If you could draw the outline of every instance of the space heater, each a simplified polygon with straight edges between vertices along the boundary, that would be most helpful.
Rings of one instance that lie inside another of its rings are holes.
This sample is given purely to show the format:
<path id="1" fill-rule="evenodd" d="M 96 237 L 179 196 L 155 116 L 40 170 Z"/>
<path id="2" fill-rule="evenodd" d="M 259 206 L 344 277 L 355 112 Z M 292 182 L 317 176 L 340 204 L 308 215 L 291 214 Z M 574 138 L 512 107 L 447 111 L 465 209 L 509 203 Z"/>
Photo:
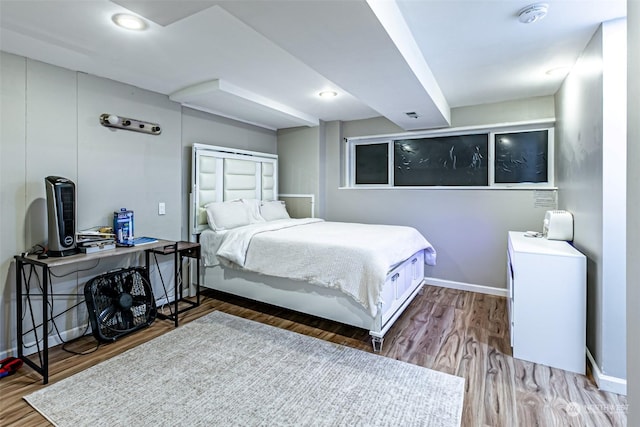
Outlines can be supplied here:
<path id="1" fill-rule="evenodd" d="M 556 240 L 573 241 L 573 217 L 570 212 L 563 210 L 550 210 L 545 213 L 543 225 L 543 236 L 549 240 Z"/>
<path id="2" fill-rule="evenodd" d="M 48 248 L 47 255 L 55 257 L 59 257 L 72 255 L 77 253 L 75 225 L 76 219 L 76 201 L 75 184 L 68 179 L 57 176 L 47 176 L 45 181 L 48 221 Z"/>

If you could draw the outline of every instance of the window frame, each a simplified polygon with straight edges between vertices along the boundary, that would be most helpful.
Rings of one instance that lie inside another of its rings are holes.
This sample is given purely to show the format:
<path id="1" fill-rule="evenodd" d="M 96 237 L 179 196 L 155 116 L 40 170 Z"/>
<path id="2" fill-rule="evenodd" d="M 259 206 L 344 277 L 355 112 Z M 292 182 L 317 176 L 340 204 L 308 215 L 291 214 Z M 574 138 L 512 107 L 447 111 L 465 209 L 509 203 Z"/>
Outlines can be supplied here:
<path id="1" fill-rule="evenodd" d="M 346 186 L 341 188 L 362 189 L 457 189 L 474 189 L 478 190 L 491 189 L 555 189 L 555 119 L 545 119 L 535 121 L 454 128 L 441 129 L 426 131 L 381 135 L 361 136 L 345 138 L 346 145 L 345 154 Z M 488 137 L 488 184 L 484 186 L 458 186 L 454 185 L 438 186 L 395 186 L 394 179 L 394 141 L 401 139 L 421 139 L 433 137 L 444 137 L 485 133 Z M 495 183 L 495 134 L 530 132 L 548 130 L 547 151 L 547 182 L 537 183 L 530 182 L 514 183 Z M 388 184 L 355 184 L 355 145 L 386 144 L 388 148 Z"/>
<path id="2" fill-rule="evenodd" d="M 379 188 L 394 187 L 393 176 L 393 140 L 386 138 L 375 138 L 370 140 L 354 141 L 353 143 L 349 143 L 349 162 L 346 169 L 349 171 L 349 178 L 348 182 L 350 187 L 359 188 Z M 387 184 L 356 184 L 356 145 L 373 145 L 375 144 L 387 144 Z"/>
<path id="3" fill-rule="evenodd" d="M 381 140 L 369 141 L 363 140 L 365 141 L 354 142 L 353 144 L 349 144 L 350 157 L 353 163 L 348 166 L 349 176 L 349 182 L 355 187 L 360 187 L 383 188 L 391 186 L 392 187 L 394 186 L 393 179 L 393 141 L 390 139 L 383 139 Z M 355 153 L 356 151 L 356 146 L 361 145 L 369 145 L 384 144 L 387 143 L 387 180 L 387 184 L 356 184 L 356 169 L 355 165 L 356 157 Z"/>
<path id="4" fill-rule="evenodd" d="M 555 138 L 555 134 L 553 125 L 548 127 L 543 127 L 526 129 L 522 130 L 518 129 L 510 129 L 506 131 L 500 130 L 495 130 L 491 132 L 489 140 L 489 146 L 491 161 L 489 169 L 489 186 L 499 188 L 510 188 L 515 186 L 519 188 L 527 187 L 531 188 L 542 189 L 555 188 L 555 166 L 555 146 L 554 142 Z M 545 129 L 548 133 L 547 146 L 547 182 L 535 183 L 531 182 L 513 183 L 499 183 L 495 182 L 495 134 L 521 133 L 526 132 L 544 131 Z"/>

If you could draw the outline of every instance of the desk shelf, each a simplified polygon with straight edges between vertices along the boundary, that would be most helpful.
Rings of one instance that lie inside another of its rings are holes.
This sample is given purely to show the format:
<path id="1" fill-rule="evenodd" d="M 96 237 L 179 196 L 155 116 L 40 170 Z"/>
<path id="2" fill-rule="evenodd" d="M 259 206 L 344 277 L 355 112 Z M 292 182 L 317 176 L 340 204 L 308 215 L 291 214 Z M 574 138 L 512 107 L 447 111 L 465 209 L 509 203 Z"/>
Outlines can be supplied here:
<path id="1" fill-rule="evenodd" d="M 164 246 L 151 248 L 145 251 L 146 265 L 150 265 L 149 260 L 151 255 L 153 255 L 157 266 L 157 255 L 174 255 L 174 287 L 173 302 L 168 303 L 170 314 L 163 313 L 158 310 L 157 318 L 167 320 L 173 320 L 175 328 L 179 326 L 179 314 L 183 313 L 200 305 L 200 266 L 201 250 L 200 243 L 180 241 L 173 244 Z M 196 259 L 196 301 L 192 301 L 184 298 L 182 282 L 183 272 L 183 261 L 185 258 Z M 164 292 L 164 297 L 168 300 L 169 296 L 160 272 L 158 268 Z M 180 303 L 186 304 L 187 307 L 179 308 Z"/>

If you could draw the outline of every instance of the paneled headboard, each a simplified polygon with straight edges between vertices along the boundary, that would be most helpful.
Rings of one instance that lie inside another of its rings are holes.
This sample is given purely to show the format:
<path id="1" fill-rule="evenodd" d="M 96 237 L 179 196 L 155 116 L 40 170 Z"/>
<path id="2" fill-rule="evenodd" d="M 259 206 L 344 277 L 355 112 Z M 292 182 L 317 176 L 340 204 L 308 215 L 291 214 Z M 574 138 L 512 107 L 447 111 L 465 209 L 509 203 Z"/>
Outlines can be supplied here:
<path id="1" fill-rule="evenodd" d="M 262 153 L 195 143 L 192 149 L 192 181 L 190 225 L 192 235 L 198 234 L 208 227 L 205 205 L 209 203 L 233 200 L 243 198 L 247 199 L 276 200 L 278 196 L 277 176 L 278 156 L 273 154 Z"/>

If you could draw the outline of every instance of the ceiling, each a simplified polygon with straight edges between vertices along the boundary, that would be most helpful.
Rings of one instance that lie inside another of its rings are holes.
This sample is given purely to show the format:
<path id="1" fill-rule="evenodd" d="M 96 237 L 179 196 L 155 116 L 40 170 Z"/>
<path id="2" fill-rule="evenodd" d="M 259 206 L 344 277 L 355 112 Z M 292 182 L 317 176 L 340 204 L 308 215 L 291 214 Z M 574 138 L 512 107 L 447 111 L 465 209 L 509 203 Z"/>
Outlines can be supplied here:
<path id="1" fill-rule="evenodd" d="M 547 0 L 549 14 L 538 22 L 523 24 L 517 18 L 519 10 L 534 2 L 523 0 L 234 0 L 222 1 L 198 0 L 44 0 L 0 0 L 0 49 L 62 67 L 104 77 L 163 94 L 184 105 L 271 129 L 317 125 L 319 121 L 352 120 L 384 116 L 405 130 L 445 127 L 450 124 L 450 108 L 555 94 L 565 75 L 552 76 L 545 73 L 549 69 L 572 66 L 602 21 L 626 16 L 626 0 Z M 117 13 L 134 13 L 148 22 L 148 30 L 137 32 L 116 27 L 110 18 Z M 318 92 L 330 89 L 339 94 L 331 99 L 319 98 Z"/>

